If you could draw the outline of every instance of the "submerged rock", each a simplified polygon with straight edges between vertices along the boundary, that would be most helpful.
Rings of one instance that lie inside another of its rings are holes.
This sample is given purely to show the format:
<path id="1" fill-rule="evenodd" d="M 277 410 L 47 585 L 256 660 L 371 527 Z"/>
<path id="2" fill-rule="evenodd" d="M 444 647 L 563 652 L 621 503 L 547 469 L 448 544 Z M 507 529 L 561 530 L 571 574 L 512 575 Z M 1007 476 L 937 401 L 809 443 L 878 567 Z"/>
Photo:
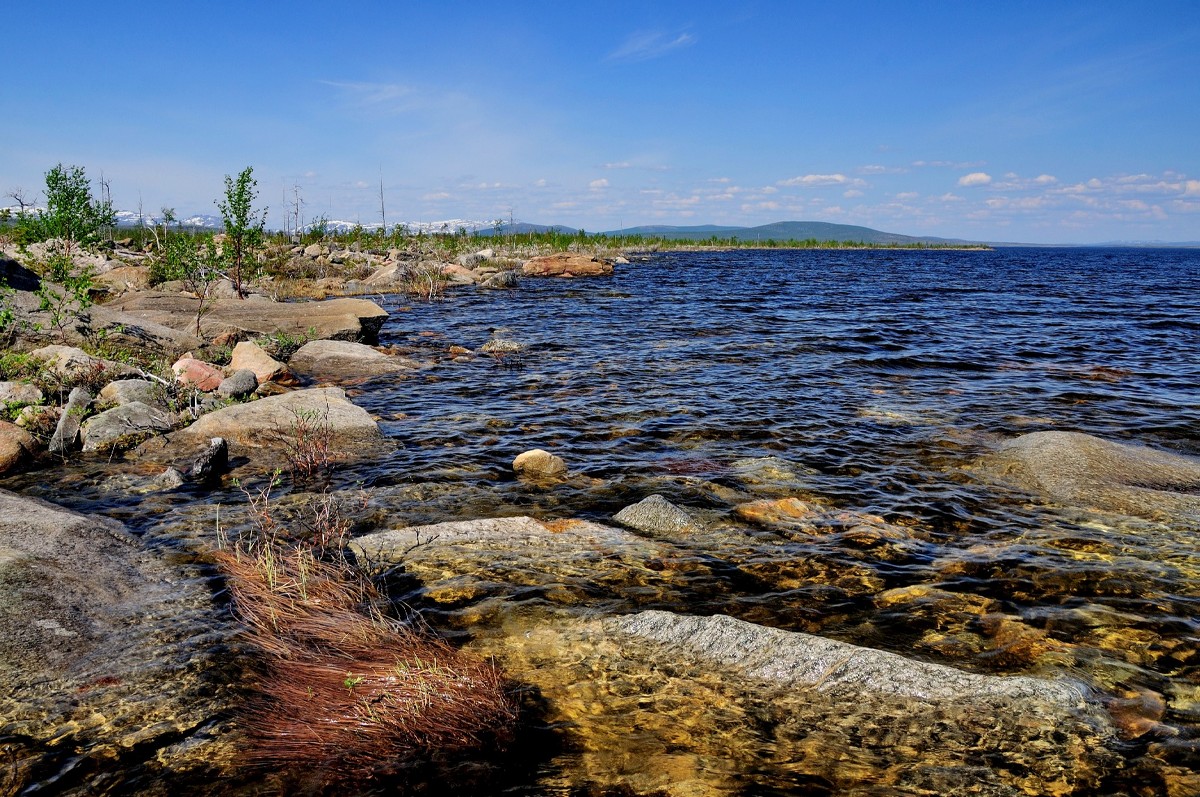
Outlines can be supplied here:
<path id="1" fill-rule="evenodd" d="M 1034 678 L 985 676 L 808 635 L 782 631 L 722 616 L 688 617 L 658 610 L 625 616 L 546 624 L 514 623 L 494 636 L 479 636 L 472 646 L 482 653 L 497 656 L 510 675 L 535 686 L 547 705 L 548 721 L 564 723 L 572 739 L 573 769 L 583 770 L 596 788 L 676 795 L 714 795 L 745 792 L 786 793 L 800 784 L 818 784 L 822 793 L 972 794 L 995 795 L 1088 793 L 1100 787 L 1102 773 L 1116 758 L 1105 746 L 1115 738 L 1112 724 L 1076 684 Z"/>
<path id="2" fill-rule="evenodd" d="M 231 751 L 227 743 L 213 739 L 235 701 L 221 659 L 234 635 L 228 613 L 214 606 L 212 594 L 195 572 L 186 573 L 169 566 L 113 521 L 80 515 L 40 501 L 0 490 L 0 734 L 4 739 L 5 767 L 2 781 L 6 794 L 26 793 L 56 781 L 54 794 L 147 793 L 156 776 L 212 767 L 214 772 Z"/>
<path id="3" fill-rule="evenodd" d="M 526 613 L 533 607 L 607 606 L 632 601 L 639 603 L 673 596 L 687 579 L 712 576 L 703 564 L 665 544 L 638 536 L 625 530 L 580 520 L 538 521 L 528 517 L 510 517 L 423 525 L 373 533 L 354 539 L 352 548 L 368 561 L 402 564 L 408 574 L 422 582 L 425 595 L 433 601 L 450 604 L 477 603 L 481 605 L 468 611 L 466 621 L 472 623 L 493 612 L 503 613 L 506 605 Z"/>
<path id="4" fill-rule="evenodd" d="M 1078 432 L 1044 431 L 1023 435 L 1005 443 L 995 454 L 985 459 L 984 466 L 1014 480 L 1021 487 L 1043 494 L 1053 501 L 1067 505 L 1159 519 L 1185 514 L 1200 518 L 1200 459 L 1162 451 L 1143 446 L 1113 442 Z"/>
<path id="5" fill-rule="evenodd" d="M 725 616 L 691 617 L 656 610 L 610 619 L 602 623 L 608 632 L 638 637 L 664 647 L 670 655 L 680 655 L 703 660 L 751 678 L 792 689 L 809 689 L 831 695 L 840 695 L 860 700 L 879 695 L 895 696 L 927 702 L 947 701 L 961 703 L 992 698 L 1040 700 L 1063 709 L 1080 710 L 1086 707 L 1081 686 L 1064 682 L 1019 676 L 1003 677 L 982 675 L 810 635 L 764 627 Z"/>

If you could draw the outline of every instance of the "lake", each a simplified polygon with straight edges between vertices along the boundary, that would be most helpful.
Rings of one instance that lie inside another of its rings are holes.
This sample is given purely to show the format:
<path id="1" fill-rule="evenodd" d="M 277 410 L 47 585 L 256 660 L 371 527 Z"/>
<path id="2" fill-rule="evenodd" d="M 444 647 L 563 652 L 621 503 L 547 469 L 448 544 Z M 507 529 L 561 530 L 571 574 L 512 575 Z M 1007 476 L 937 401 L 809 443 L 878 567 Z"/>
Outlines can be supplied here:
<path id="1" fill-rule="evenodd" d="M 378 416 L 396 451 L 337 471 L 336 488 L 364 490 L 369 507 L 359 532 L 490 516 L 605 522 L 624 507 L 657 493 L 689 513 L 703 530 L 693 541 L 661 540 L 643 579 L 568 569 L 547 574 L 539 561 L 507 561 L 491 572 L 464 560 L 459 574 L 400 579 L 392 593 L 459 644 L 499 659 L 542 700 L 531 734 L 474 789 L 511 794 L 910 794 L 981 787 L 981 793 L 1131 793 L 1141 784 L 1183 795 L 1200 760 L 1200 582 L 1199 517 L 1134 518 L 1060 505 L 1007 483 L 981 463 L 1004 441 L 1029 432 L 1063 429 L 1200 457 L 1200 250 L 1005 248 L 992 251 L 806 250 L 652 253 L 618 269 L 611 279 L 525 281 L 513 291 L 465 290 L 433 303 L 386 295 L 382 344 L 430 365 L 405 378 L 384 377 L 348 387 L 354 401 Z M 831 766 L 828 739 L 818 752 L 779 730 L 788 723 L 723 692 L 670 691 L 713 673 L 673 670 L 667 682 L 636 674 L 596 676 L 595 651 L 569 661 L 543 628 L 566 617 L 581 621 L 649 609 L 696 615 L 724 614 L 776 629 L 801 631 L 982 674 L 1068 679 L 1086 686 L 1097 703 L 1149 701 L 1152 731 L 1114 742 L 1088 783 L 1008 773 L 992 784 L 963 766 L 991 759 L 988 748 L 949 758 L 936 744 L 893 760 L 896 737 L 863 744 L 872 754 Z M 80 474 L 71 507 L 110 514 L 152 538 L 179 539 L 209 503 L 239 504 L 237 488 L 139 498 L 102 489 L 100 478 Z M 572 471 L 564 482 L 538 485 L 514 476 L 512 458 L 533 447 L 559 454 Z M 793 497 L 819 509 L 822 534 L 766 505 Z M 618 695 L 643 694 L 643 700 L 591 710 L 598 679 Z M 512 341 L 517 352 L 454 358 L 451 345 L 477 351 L 489 340 Z M 739 508 L 758 500 L 767 516 Z M 515 643 L 542 639 L 542 649 Z"/>

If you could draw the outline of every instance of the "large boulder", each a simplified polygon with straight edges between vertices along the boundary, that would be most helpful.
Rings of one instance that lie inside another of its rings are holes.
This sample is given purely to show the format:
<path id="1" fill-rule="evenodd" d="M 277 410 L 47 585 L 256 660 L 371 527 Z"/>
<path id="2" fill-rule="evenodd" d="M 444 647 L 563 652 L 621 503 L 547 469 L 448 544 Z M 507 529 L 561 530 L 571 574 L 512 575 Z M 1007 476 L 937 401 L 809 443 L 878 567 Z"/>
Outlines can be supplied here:
<path id="1" fill-rule="evenodd" d="M 164 793 L 163 779 L 204 768 L 214 776 L 232 752 L 225 718 L 237 701 L 232 691 L 239 675 L 224 672 L 235 660 L 228 655 L 236 633 L 227 609 L 214 605 L 213 592 L 196 565 L 184 572 L 151 551 L 114 521 L 74 513 L 41 501 L 0 490 L 0 734 L 4 739 L 3 792 L 9 794 L 51 791 L 56 794 Z"/>
<path id="2" fill-rule="evenodd" d="M 522 272 L 525 276 L 540 277 L 559 277 L 608 276 L 613 273 L 613 267 L 611 263 L 593 256 L 573 253 L 561 253 L 536 257 L 524 262 Z"/>
<path id="3" fill-rule="evenodd" d="M 296 445 L 298 435 L 307 436 L 309 444 L 328 445 L 333 456 L 341 455 L 351 457 L 365 449 L 375 450 L 386 442 L 376 422 L 366 411 L 350 402 L 341 388 L 328 388 L 300 390 L 228 407 L 204 415 L 188 427 L 174 434 L 172 438 L 182 444 L 219 437 L 229 441 L 231 455 L 237 456 L 256 449 L 288 450 Z"/>
<path id="4" fill-rule="evenodd" d="M 110 450 L 128 448 L 138 444 L 148 437 L 170 431 L 174 425 L 172 419 L 162 410 L 138 401 L 132 401 L 102 412 L 86 420 L 81 426 L 82 448 L 84 452 Z"/>
<path id="5" fill-rule="evenodd" d="M 254 337 L 282 332 L 294 336 L 308 335 L 317 338 L 375 342 L 388 312 L 369 300 L 345 298 L 312 302 L 275 302 L 262 297 L 244 299 L 217 299 L 208 306 L 201 319 L 201 330 L 206 340 L 231 333 L 246 337 Z M 145 292 L 127 295 L 106 306 L 132 316 L 187 332 L 195 331 L 197 300 L 181 294 L 157 292 Z"/>
<path id="6" fill-rule="evenodd" d="M 297 374 L 319 382 L 350 383 L 384 375 L 401 373 L 420 367 L 417 362 L 407 358 L 386 355 L 364 344 L 337 340 L 313 340 L 296 351 L 288 362 L 291 370 Z"/>
<path id="7" fill-rule="evenodd" d="M 1167 520 L 1184 514 L 1200 520 L 1200 459 L 1132 444 L 1112 442 L 1078 432 L 1042 431 L 1023 435 L 1007 442 L 992 456 L 985 458 L 984 467 L 1012 480 L 1024 488 L 1044 495 L 1054 502 L 1070 506 Z"/>
<path id="8" fill-rule="evenodd" d="M 477 631 L 472 650 L 497 657 L 509 675 L 536 688 L 547 709 L 545 721 L 566 723 L 578 761 L 597 792 L 702 795 L 742 793 L 750 779 L 764 793 L 788 793 L 801 784 L 818 784 L 820 793 L 871 794 L 961 794 L 995 795 L 1091 793 L 1101 788 L 1103 773 L 1117 758 L 1106 746 L 1115 741 L 1112 725 L 1079 684 L 1061 680 L 981 675 L 817 637 L 774 629 L 725 616 L 689 617 L 658 610 L 631 615 L 564 622 L 514 622 L 494 635 Z"/>

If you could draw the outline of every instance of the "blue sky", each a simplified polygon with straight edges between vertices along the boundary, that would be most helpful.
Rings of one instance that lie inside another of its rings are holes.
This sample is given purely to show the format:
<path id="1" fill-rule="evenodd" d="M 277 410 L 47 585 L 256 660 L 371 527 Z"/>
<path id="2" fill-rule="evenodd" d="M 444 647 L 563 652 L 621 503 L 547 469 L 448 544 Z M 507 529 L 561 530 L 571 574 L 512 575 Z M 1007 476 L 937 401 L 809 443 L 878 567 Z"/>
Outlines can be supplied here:
<path id="1" fill-rule="evenodd" d="M 648 223 L 757 225 L 785 219 L 859 224 L 896 232 L 1004 241 L 1200 240 L 1200 3 L 1007 2 L 989 3 L 612 2 L 472 3 L 106 3 L 47 0 L 6 7 L 5 123 L 0 126 L 0 191 L 41 188 L 44 171 L 61 160 L 107 178 L 120 208 L 212 213 L 225 176 L 252 164 L 272 226 L 283 226 L 283 196 L 298 186 L 304 215 L 377 222 L 381 176 L 389 222 L 504 218 L 603 230 Z"/>

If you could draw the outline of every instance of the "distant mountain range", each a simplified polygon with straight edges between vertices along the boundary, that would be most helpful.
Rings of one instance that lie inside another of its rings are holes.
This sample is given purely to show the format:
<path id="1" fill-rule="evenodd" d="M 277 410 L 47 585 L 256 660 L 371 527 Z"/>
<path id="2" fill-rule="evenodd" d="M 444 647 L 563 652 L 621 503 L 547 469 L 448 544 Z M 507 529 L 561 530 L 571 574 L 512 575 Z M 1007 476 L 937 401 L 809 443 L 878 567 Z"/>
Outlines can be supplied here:
<path id="1" fill-rule="evenodd" d="M 787 221 L 752 227 L 706 225 L 698 226 L 641 226 L 612 231 L 608 235 L 659 237 L 671 239 L 696 240 L 736 238 L 741 242 L 792 241 L 815 240 L 819 242 L 831 241 L 840 242 L 861 242 L 870 244 L 893 245 L 932 243 L 941 244 L 962 244 L 979 243 L 958 239 L 950 239 L 927 236 L 918 237 L 881 231 L 861 226 L 809 221 Z"/>

